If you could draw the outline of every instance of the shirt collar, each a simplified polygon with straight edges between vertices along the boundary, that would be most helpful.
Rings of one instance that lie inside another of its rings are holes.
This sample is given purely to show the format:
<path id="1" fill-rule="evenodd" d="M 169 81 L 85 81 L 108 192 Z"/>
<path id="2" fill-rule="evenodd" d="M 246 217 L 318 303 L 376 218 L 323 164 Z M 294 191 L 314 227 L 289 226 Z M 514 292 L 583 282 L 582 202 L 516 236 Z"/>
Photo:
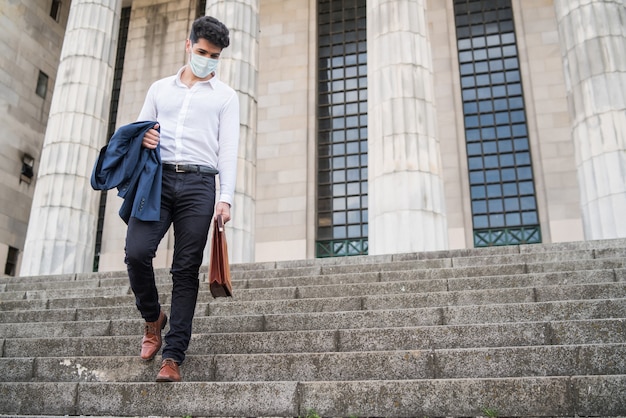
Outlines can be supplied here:
<path id="1" fill-rule="evenodd" d="M 182 66 L 178 71 L 175 78 L 175 82 L 177 86 L 188 88 L 187 87 L 182 81 L 181 78 L 183 72 L 186 67 L 187 66 Z M 194 84 L 207 84 L 211 86 L 212 88 L 216 88 L 214 84 L 217 80 L 217 73 L 214 73 L 214 75 L 211 79 L 197 82 Z"/>

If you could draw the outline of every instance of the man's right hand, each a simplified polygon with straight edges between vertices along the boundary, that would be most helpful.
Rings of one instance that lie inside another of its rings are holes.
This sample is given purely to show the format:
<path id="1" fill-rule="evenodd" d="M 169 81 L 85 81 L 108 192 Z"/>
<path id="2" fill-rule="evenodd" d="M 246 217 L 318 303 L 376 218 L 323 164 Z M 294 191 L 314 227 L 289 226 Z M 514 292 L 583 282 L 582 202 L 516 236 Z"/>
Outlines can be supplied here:
<path id="1" fill-rule="evenodd" d="M 159 126 L 158 122 L 154 127 L 148 130 L 145 134 L 142 141 L 142 145 L 146 148 L 151 149 L 156 149 L 160 139 L 160 135 L 157 130 Z"/>

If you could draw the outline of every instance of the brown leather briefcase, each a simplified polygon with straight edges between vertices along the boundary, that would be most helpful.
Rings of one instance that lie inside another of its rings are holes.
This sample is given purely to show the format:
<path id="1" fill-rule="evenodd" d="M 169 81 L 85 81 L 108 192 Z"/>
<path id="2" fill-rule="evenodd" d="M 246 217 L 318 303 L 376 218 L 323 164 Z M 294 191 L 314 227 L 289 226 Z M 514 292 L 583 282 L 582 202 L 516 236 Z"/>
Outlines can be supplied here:
<path id="1" fill-rule="evenodd" d="M 229 264 L 227 244 L 223 220 L 221 215 L 217 215 L 214 221 L 212 236 L 212 241 L 209 265 L 209 284 L 211 293 L 214 298 L 219 297 L 228 297 L 232 296 L 232 289 Z"/>

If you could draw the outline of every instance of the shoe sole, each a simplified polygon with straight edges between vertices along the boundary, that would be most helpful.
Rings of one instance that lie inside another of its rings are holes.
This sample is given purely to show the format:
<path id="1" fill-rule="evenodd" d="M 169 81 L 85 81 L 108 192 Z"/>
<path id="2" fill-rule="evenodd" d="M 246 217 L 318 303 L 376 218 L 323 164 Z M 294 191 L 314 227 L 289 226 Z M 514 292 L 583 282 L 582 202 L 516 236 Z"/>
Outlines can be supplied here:
<path id="1" fill-rule="evenodd" d="M 161 377 L 157 377 L 156 382 L 162 382 L 160 383 L 166 382 L 164 383 L 180 382 L 180 380 L 176 380 L 169 378 Z"/>

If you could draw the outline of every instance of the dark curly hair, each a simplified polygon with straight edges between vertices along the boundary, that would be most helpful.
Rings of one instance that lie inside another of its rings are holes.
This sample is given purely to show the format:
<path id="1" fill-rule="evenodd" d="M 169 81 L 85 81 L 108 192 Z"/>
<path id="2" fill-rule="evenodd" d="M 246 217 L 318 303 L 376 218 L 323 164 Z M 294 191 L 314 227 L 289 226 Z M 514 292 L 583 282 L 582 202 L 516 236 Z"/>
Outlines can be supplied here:
<path id="1" fill-rule="evenodd" d="M 215 18 L 210 16 L 202 16 L 195 20 L 192 25 L 189 38 L 192 44 L 197 43 L 198 39 L 202 38 L 223 49 L 229 46 L 230 42 L 229 37 L 229 30 L 225 25 Z"/>

